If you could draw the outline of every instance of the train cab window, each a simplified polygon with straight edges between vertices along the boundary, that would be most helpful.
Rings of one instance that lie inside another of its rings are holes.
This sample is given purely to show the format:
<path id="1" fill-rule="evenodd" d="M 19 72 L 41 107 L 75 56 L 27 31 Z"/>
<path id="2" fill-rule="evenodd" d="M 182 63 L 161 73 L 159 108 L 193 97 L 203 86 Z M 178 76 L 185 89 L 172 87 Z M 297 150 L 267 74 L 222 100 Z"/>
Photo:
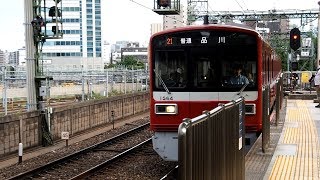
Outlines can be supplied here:
<path id="1" fill-rule="evenodd" d="M 223 64 L 222 73 L 223 77 L 222 82 L 222 86 L 227 89 L 233 88 L 237 88 L 238 89 L 245 85 L 248 87 L 247 90 L 254 90 L 256 86 L 257 82 L 256 66 L 256 62 L 252 61 L 234 61 L 231 63 L 226 62 Z"/>
<path id="2" fill-rule="evenodd" d="M 247 77 L 250 77 L 251 84 L 247 85 L 246 90 L 257 91 L 257 74 L 256 72 L 258 59 L 257 52 L 257 40 L 254 35 L 238 32 L 233 32 L 217 31 L 213 32 L 209 31 L 191 31 L 189 32 L 173 33 L 168 35 L 160 36 L 153 39 L 152 44 L 153 47 L 152 52 L 153 82 L 153 88 L 157 91 L 181 91 L 204 92 L 231 92 L 240 90 L 242 86 L 236 87 L 226 83 L 227 78 L 229 78 L 234 74 L 232 69 L 235 64 L 239 64 L 243 67 L 242 74 Z"/>
<path id="3" fill-rule="evenodd" d="M 194 81 L 194 86 L 200 88 L 211 88 L 217 85 L 218 81 L 217 68 L 217 60 L 212 57 L 207 57 L 205 56 L 201 57 L 200 55 L 196 61 Z"/>
<path id="4" fill-rule="evenodd" d="M 165 88 L 165 86 L 168 88 L 181 88 L 186 87 L 187 81 L 187 68 L 184 51 L 159 51 L 155 53 L 155 65 L 154 69 L 155 77 L 155 87 L 160 89 Z"/>

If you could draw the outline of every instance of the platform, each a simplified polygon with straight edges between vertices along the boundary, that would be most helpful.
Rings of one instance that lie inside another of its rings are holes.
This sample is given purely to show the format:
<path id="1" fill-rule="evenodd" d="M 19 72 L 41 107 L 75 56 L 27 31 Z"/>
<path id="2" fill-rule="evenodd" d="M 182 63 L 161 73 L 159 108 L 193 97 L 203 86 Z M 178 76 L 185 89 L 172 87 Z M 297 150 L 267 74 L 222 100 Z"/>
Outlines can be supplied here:
<path id="1" fill-rule="evenodd" d="M 320 136 L 320 108 L 315 108 L 316 103 L 312 100 L 292 99 L 287 99 L 280 113 L 280 118 L 278 126 L 272 124 L 270 132 L 271 132 L 271 140 L 269 148 L 266 153 L 262 153 L 261 146 L 261 137 L 259 137 L 246 157 L 246 179 L 316 179 L 320 179 L 320 146 L 319 142 Z"/>

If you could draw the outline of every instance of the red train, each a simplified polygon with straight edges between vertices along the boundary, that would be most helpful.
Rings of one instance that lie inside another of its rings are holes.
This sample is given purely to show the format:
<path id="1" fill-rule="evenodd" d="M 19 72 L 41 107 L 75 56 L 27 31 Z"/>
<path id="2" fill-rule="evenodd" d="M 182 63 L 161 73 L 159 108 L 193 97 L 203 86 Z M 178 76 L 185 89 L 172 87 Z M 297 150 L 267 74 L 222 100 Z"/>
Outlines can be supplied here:
<path id="1" fill-rule="evenodd" d="M 275 96 L 275 82 L 282 72 L 281 67 L 281 62 L 270 45 L 254 30 L 242 27 L 214 24 L 216 25 L 209 25 L 191 26 L 159 32 L 151 37 L 149 45 L 150 85 L 150 120 L 151 130 L 155 132 L 153 138 L 153 147 L 164 160 L 173 161 L 177 160 L 177 149 L 178 145 L 177 132 L 178 127 L 183 118 L 192 118 L 198 116 L 205 110 L 210 110 L 218 106 L 219 103 L 225 103 L 236 99 L 240 96 L 244 96 L 246 104 L 246 116 L 245 121 L 246 131 L 261 132 L 263 111 L 262 104 L 262 91 L 264 87 L 270 86 L 270 107 L 274 106 Z"/>

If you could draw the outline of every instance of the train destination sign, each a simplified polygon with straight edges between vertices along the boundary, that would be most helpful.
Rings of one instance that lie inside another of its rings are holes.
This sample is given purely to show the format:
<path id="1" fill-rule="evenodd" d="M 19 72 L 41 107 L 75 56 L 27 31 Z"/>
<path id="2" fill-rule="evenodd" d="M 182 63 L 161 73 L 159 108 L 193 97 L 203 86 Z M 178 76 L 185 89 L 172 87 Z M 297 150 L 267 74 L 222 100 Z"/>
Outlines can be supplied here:
<path id="1" fill-rule="evenodd" d="M 174 38 L 173 37 L 169 37 L 168 36 L 166 45 L 168 46 L 176 44 L 185 45 L 189 44 L 193 44 L 192 42 L 192 38 L 188 37 L 177 38 L 178 42 L 175 42 Z M 227 38 L 224 37 L 218 37 L 216 40 L 212 39 L 212 41 L 216 41 L 218 42 L 213 42 L 218 44 L 222 43 L 226 43 L 225 39 Z M 206 44 L 208 43 L 208 39 L 210 38 L 206 37 L 201 37 L 200 41 L 200 44 Z M 199 41 L 199 39 L 195 39 L 196 44 L 199 44 L 199 42 L 196 41 Z"/>
<path id="2" fill-rule="evenodd" d="M 256 41 L 255 37 L 248 34 L 243 33 L 239 32 L 229 32 L 209 31 L 193 31 L 195 32 L 191 32 L 173 33 L 168 35 L 160 36 L 154 39 L 160 38 L 159 39 L 154 41 L 155 42 L 154 45 L 156 47 L 169 47 L 190 46 L 217 46 L 222 45 L 220 46 L 241 45 L 250 45 L 250 44 L 254 45 Z"/>

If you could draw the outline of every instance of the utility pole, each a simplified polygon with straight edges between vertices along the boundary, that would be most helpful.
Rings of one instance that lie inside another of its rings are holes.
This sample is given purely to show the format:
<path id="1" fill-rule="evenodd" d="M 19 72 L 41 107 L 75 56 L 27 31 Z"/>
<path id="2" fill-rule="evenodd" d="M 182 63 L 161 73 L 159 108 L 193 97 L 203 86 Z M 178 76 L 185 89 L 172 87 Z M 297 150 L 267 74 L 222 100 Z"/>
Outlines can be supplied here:
<path id="1" fill-rule="evenodd" d="M 27 90 L 28 94 L 27 99 L 27 107 L 28 111 L 32 111 L 37 110 L 36 94 L 35 79 L 35 46 L 33 38 L 33 33 L 34 35 L 33 28 L 31 22 L 32 22 L 34 18 L 33 9 L 33 1 L 31 0 L 24 0 L 25 12 L 25 23 L 24 21 L 25 28 L 25 32 L 26 52 L 27 72 Z"/>

